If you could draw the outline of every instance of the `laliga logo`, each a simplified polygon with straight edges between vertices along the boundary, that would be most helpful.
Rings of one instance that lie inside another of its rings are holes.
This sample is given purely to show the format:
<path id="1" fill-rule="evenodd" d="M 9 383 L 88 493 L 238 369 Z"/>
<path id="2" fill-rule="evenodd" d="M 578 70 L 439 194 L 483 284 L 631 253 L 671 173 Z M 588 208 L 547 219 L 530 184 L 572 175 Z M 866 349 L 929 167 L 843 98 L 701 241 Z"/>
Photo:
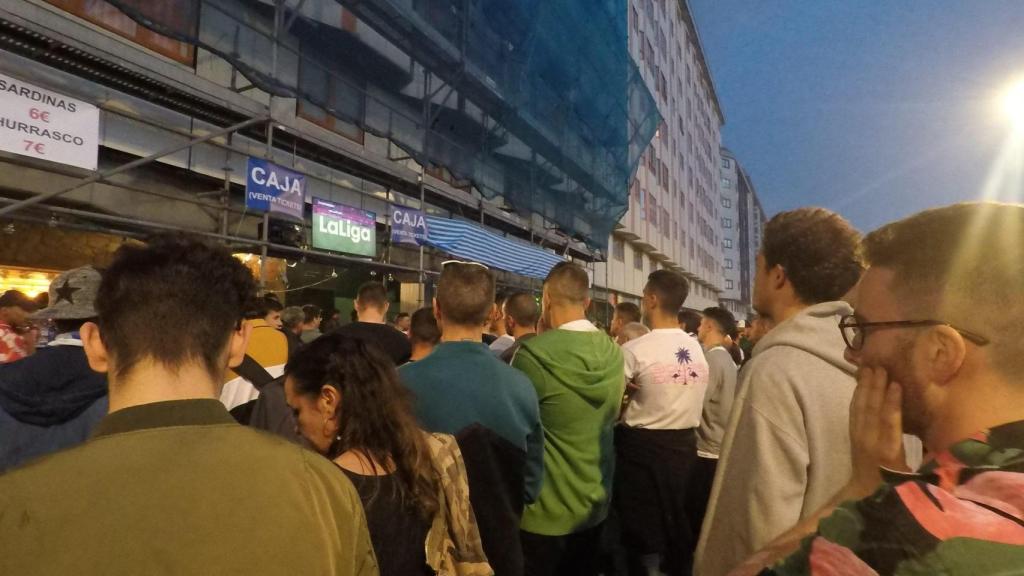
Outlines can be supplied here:
<path id="1" fill-rule="evenodd" d="M 368 242 L 372 241 L 371 231 L 368 227 L 364 227 L 347 220 L 336 220 L 320 217 L 319 220 L 319 231 L 325 233 L 344 238 L 349 238 L 353 243 Z"/>

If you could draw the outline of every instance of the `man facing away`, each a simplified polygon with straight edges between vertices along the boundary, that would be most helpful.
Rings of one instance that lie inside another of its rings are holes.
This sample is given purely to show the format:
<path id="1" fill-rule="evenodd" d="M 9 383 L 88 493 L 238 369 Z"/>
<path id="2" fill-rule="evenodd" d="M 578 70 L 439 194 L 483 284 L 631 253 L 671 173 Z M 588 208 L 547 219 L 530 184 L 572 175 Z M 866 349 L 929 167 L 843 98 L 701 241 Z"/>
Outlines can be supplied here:
<path id="1" fill-rule="evenodd" d="M 49 306 L 33 315 L 33 319 L 53 321 L 57 329 L 58 336 L 27 358 L 0 366 L 0 439 L 0 473 L 35 458 L 79 444 L 87 439 L 96 425 L 107 413 L 107 377 L 90 369 L 82 344 L 80 330 L 83 323 L 96 321 L 95 299 L 102 276 L 94 268 L 86 266 L 63 272 L 50 284 Z"/>
<path id="2" fill-rule="evenodd" d="M 694 537 L 699 536 L 711 491 L 723 439 L 736 394 L 738 367 L 727 347 L 731 345 L 730 335 L 737 331 L 736 321 L 731 312 L 720 306 L 704 309 L 698 337 L 709 366 L 708 388 L 704 401 L 697 443 L 697 460 L 688 490 L 688 516 Z"/>
<path id="3" fill-rule="evenodd" d="M 644 292 L 642 307 L 645 321 L 652 331 L 623 345 L 626 381 L 631 393 L 615 435 L 617 464 L 615 489 L 616 509 L 620 519 L 630 574 L 640 576 L 663 571 L 673 576 L 684 574 L 690 566 L 690 552 L 693 547 L 686 507 L 688 485 L 697 457 L 697 430 L 708 382 L 708 366 L 699 342 L 679 327 L 677 316 L 689 293 L 689 286 L 682 274 L 667 269 L 650 273 Z"/>
<path id="4" fill-rule="evenodd" d="M 601 528 L 608 512 L 614 464 L 613 427 L 624 389 L 622 352 L 617 345 L 586 318 L 585 312 L 589 304 L 589 281 L 586 271 L 576 264 L 563 261 L 551 270 L 544 283 L 542 301 L 543 333 L 523 343 L 513 360 L 513 366 L 528 375 L 537 393 L 544 432 L 544 480 L 539 498 L 524 512 L 521 535 L 527 575 L 597 574 Z"/>
<path id="5" fill-rule="evenodd" d="M 285 334 L 287 341 L 289 358 L 296 349 L 302 345 L 301 336 L 303 329 L 305 314 L 301 307 L 297 306 L 290 306 L 283 309 L 281 313 L 281 322 L 282 326 L 281 331 Z"/>
<path id="6" fill-rule="evenodd" d="M 719 459 L 718 468 L 697 553 L 696 573 L 706 576 L 722 576 L 755 551 L 825 503 L 850 473 L 849 437 L 848 433 L 849 407 L 855 385 L 854 366 L 843 358 L 844 345 L 837 329 L 840 317 L 851 312 L 849 304 L 839 301 L 858 282 L 862 269 L 858 256 L 859 233 L 838 215 L 822 208 L 806 208 L 778 214 L 765 226 L 763 246 L 757 258 L 753 304 L 758 313 L 776 325 L 754 348 L 754 356 L 744 369 Z"/>
<path id="7" fill-rule="evenodd" d="M 510 296 L 504 303 L 504 322 L 506 331 L 516 341 L 499 356 L 503 362 L 510 364 L 515 354 L 524 342 L 536 336 L 536 327 L 540 314 L 540 309 L 534 296 L 530 293 L 520 292 Z"/>
<path id="8" fill-rule="evenodd" d="M 248 270 L 226 250 L 175 236 L 155 239 L 146 247 L 123 246 L 106 272 L 96 300 L 98 322 L 82 325 L 81 337 L 91 368 L 108 374 L 110 412 L 88 442 L 0 477 L 0 573 L 7 574 L 280 574 L 287 573 L 357 575 L 378 573 L 358 494 L 331 462 L 299 447 L 236 424 L 216 397 L 227 368 L 241 361 L 252 326 L 242 323 L 244 305 L 254 296 L 255 283 Z"/>
<path id="9" fill-rule="evenodd" d="M 371 281 L 363 284 L 358 289 L 354 305 L 359 319 L 338 329 L 339 333 L 355 337 L 375 345 L 398 366 L 408 362 L 411 352 L 409 338 L 397 329 L 386 323 L 386 316 L 390 305 L 385 287 L 379 282 Z"/>
<path id="10" fill-rule="evenodd" d="M 618 340 L 622 329 L 627 325 L 634 323 L 640 322 L 642 318 L 639 306 L 630 302 L 620 302 L 615 306 L 612 319 L 609 328 L 609 333 L 613 339 Z"/>
<path id="11" fill-rule="evenodd" d="M 515 538 L 525 503 L 534 501 L 541 489 L 544 461 L 544 439 L 536 392 L 526 376 L 500 361 L 482 340 L 482 335 L 494 312 L 495 277 L 483 264 L 451 262 L 443 266 L 433 304 L 434 315 L 441 330 L 441 341 L 429 356 L 401 367 L 399 373 L 404 385 L 414 393 L 416 414 L 422 426 L 429 431 L 455 434 L 460 442 L 471 487 L 470 495 L 480 526 L 482 543 L 489 562 L 499 575 L 523 574 L 523 552 Z"/>
<path id="12" fill-rule="evenodd" d="M 411 317 L 409 336 L 412 351 L 409 362 L 419 361 L 428 356 L 441 340 L 441 333 L 431 308 L 423 308 L 413 313 Z"/>
<path id="13" fill-rule="evenodd" d="M 848 357 L 858 368 L 858 385 L 851 410 L 853 473 L 828 505 L 790 531 L 736 573 L 752 575 L 768 564 L 767 576 L 813 574 L 828 576 L 843 574 L 985 576 L 1020 573 L 1024 562 L 1024 515 L 1021 504 L 1024 481 L 1024 361 L 1024 247 L 1020 241 L 1024 223 L 1024 204 L 970 203 L 929 210 L 885 226 L 867 236 L 862 244 L 869 267 L 855 294 L 856 313 L 841 321 Z M 902 432 L 921 437 L 931 459 L 914 474 L 902 459 Z"/>
<path id="14" fill-rule="evenodd" d="M 437 287 L 433 308 L 436 321 L 441 330 L 441 341 L 430 355 L 416 362 L 402 366 L 399 371 L 402 381 L 416 396 L 416 413 L 424 428 L 431 431 L 453 434 L 477 422 L 525 452 L 523 496 L 526 502 L 533 501 L 539 492 L 543 465 L 543 436 L 536 394 L 527 377 L 499 360 L 480 339 L 493 313 L 495 283 L 493 273 L 481 264 L 452 262 L 444 266 Z"/>
<path id="15" fill-rule="evenodd" d="M 304 314 L 304 320 L 303 329 L 300 338 L 303 343 L 308 343 L 319 337 L 322 333 L 320 329 L 322 320 L 322 311 L 320 307 L 312 304 L 307 304 L 302 307 Z"/>

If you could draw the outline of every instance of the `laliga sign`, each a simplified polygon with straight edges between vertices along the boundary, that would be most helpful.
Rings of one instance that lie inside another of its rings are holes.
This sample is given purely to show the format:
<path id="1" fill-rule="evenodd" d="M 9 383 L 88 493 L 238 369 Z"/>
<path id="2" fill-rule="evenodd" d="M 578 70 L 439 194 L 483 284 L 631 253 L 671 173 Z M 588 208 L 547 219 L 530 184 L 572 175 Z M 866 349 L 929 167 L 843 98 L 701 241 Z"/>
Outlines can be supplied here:
<path id="1" fill-rule="evenodd" d="M 372 257 L 376 255 L 376 215 L 372 212 L 331 202 L 313 197 L 312 243 L 314 248 L 324 249 Z"/>

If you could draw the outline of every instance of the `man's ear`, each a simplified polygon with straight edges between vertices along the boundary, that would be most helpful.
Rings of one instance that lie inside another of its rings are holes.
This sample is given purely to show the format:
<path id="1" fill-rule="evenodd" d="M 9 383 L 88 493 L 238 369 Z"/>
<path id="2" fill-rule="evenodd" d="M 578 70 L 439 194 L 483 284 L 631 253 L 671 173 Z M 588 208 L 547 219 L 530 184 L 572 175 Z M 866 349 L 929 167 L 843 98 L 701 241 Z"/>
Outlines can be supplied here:
<path id="1" fill-rule="evenodd" d="M 769 270 L 769 276 L 770 284 L 775 290 L 779 290 L 783 288 L 788 279 L 784 268 L 779 264 L 777 264 Z"/>
<path id="2" fill-rule="evenodd" d="M 386 301 L 384 302 L 383 311 L 383 315 L 386 317 L 388 311 L 390 307 L 390 301 Z"/>
<path id="3" fill-rule="evenodd" d="M 951 380 L 958 374 L 966 359 L 967 346 L 962 335 L 949 326 L 937 326 L 924 333 L 918 343 L 923 355 L 921 359 L 929 372 L 929 380 L 942 385 Z"/>
<path id="4" fill-rule="evenodd" d="M 244 359 L 248 344 L 253 328 L 251 323 L 243 321 L 239 329 L 232 332 L 228 345 L 228 367 L 233 368 L 238 367 Z"/>
<path id="5" fill-rule="evenodd" d="M 107 373 L 110 369 L 110 362 L 108 352 L 101 338 L 99 326 L 93 322 L 87 322 L 80 328 L 80 335 L 90 368 L 95 371 L 101 373 Z"/>

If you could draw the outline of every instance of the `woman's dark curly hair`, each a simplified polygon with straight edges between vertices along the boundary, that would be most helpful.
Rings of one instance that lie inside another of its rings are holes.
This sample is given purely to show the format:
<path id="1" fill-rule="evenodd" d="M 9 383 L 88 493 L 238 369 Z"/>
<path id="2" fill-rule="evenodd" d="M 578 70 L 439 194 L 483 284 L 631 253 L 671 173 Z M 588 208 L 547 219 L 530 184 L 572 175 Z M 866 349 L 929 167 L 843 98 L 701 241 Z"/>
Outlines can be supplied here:
<path id="1" fill-rule="evenodd" d="M 335 333 L 323 336 L 297 350 L 286 366 L 285 375 L 292 380 L 296 394 L 315 398 L 325 385 L 335 388 L 341 395 L 341 406 L 336 415 L 339 426 L 338 437 L 326 455 L 332 459 L 349 450 L 363 452 L 375 462 L 393 464 L 403 498 L 428 519 L 439 509 L 435 477 L 431 462 L 430 450 L 423 432 L 418 426 L 412 410 L 411 393 L 401 385 L 394 364 L 375 346 L 366 344 L 363 340 Z"/>

